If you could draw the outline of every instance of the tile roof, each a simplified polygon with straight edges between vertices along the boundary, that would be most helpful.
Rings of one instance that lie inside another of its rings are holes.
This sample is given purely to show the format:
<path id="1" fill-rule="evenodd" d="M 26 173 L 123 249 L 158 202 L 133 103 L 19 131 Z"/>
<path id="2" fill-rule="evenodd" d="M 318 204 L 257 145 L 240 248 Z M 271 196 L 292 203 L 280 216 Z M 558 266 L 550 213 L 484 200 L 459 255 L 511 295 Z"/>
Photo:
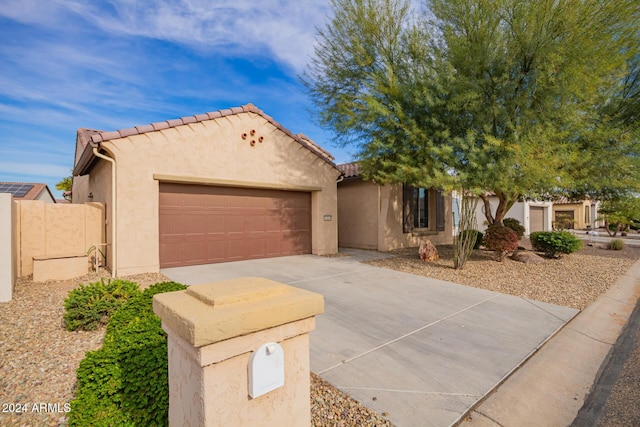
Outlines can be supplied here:
<path id="1" fill-rule="evenodd" d="M 0 182 L 0 192 L 8 192 L 14 195 L 15 200 L 36 200 L 45 189 L 50 195 L 52 200 L 55 200 L 48 187 L 47 184 L 41 183 L 13 182 Z"/>
<path id="2" fill-rule="evenodd" d="M 348 163 L 337 165 L 337 167 L 343 174 L 345 179 L 353 178 L 357 178 L 360 177 L 359 170 L 359 163 L 357 162 L 352 162 Z"/>
<path id="3" fill-rule="evenodd" d="M 250 112 L 261 116 L 274 126 L 295 140 L 300 144 L 334 167 L 336 167 L 333 162 L 334 158 L 331 154 L 302 134 L 295 135 L 290 131 L 251 103 L 243 106 L 173 119 L 114 131 L 102 131 L 82 128 L 78 130 L 78 139 L 85 148 L 85 152 L 92 151 L 87 149 L 87 145 L 98 148 L 100 143 L 107 141 L 146 133 L 209 120 L 213 120 L 237 114 Z M 77 163 L 84 163 L 77 166 L 74 174 L 85 171 L 93 160 L 92 156 L 83 154 Z"/>
<path id="4" fill-rule="evenodd" d="M 591 201 L 588 199 L 581 199 L 579 200 L 575 199 L 571 199 L 567 197 L 564 196 L 552 202 L 555 204 L 582 204 L 586 202 L 590 203 Z"/>

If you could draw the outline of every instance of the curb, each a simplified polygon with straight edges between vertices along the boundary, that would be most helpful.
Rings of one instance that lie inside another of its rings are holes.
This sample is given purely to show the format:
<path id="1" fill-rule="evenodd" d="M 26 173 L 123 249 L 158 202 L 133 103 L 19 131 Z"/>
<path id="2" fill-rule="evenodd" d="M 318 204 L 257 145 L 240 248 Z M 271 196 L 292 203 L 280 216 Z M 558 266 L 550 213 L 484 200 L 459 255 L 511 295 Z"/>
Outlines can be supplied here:
<path id="1" fill-rule="evenodd" d="M 626 324 L 640 297 L 640 259 L 613 285 L 593 303 L 577 315 L 504 382 L 492 392 L 458 424 L 463 427 L 472 426 L 476 427 L 567 426 L 573 422 L 589 393 L 601 367 Z"/>

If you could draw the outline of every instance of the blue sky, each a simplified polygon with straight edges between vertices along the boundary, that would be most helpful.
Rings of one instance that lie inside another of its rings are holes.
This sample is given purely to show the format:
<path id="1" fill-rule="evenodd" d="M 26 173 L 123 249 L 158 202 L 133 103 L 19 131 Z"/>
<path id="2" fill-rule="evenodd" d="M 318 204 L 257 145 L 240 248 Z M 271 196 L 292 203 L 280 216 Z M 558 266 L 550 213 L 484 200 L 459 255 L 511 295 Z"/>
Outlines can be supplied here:
<path id="1" fill-rule="evenodd" d="M 293 132 L 305 134 L 331 152 L 339 163 L 350 161 L 355 148 L 340 148 L 332 143 L 332 134 L 316 125 L 311 103 L 298 79 L 313 52 L 316 26 L 322 26 L 329 11 L 328 1 L 264 0 L 258 2 L 247 0 L 224 1 L 217 0 L 0 0 L 0 165 L 0 181 L 46 182 L 56 197 L 61 197 L 54 184 L 69 174 L 73 164 L 76 130 L 82 127 L 106 130 L 114 130 L 252 103 Z"/>

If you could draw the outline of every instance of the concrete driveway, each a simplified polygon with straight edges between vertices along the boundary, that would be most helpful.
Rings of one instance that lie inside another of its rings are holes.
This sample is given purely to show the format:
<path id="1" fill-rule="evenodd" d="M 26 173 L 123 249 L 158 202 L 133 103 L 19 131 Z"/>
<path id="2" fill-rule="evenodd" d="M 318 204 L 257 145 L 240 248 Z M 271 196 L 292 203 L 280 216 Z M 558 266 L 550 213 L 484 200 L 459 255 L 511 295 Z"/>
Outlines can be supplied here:
<path id="1" fill-rule="evenodd" d="M 397 426 L 448 426 L 456 423 L 481 399 L 522 363 L 569 320 L 577 314 L 577 310 L 362 264 L 361 260 L 387 256 L 376 252 L 351 250 L 351 256 L 330 258 L 309 255 L 166 269 L 161 271 L 173 280 L 189 285 L 207 283 L 241 276 L 259 276 L 320 293 L 325 297 L 325 313 L 318 317 L 316 330 L 311 334 L 311 370 L 376 412 L 388 414 L 387 418 Z"/>

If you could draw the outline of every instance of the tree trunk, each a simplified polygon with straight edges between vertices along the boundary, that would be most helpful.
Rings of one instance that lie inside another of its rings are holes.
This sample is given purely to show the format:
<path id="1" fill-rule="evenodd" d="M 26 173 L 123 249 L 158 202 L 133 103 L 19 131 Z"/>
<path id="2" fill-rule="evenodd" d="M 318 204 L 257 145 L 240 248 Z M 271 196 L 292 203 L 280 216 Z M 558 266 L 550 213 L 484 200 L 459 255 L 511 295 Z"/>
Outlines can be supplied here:
<path id="1" fill-rule="evenodd" d="M 614 231 L 612 232 L 609 227 L 610 223 L 606 220 L 605 219 L 604 225 L 605 229 L 610 237 L 615 237 L 620 227 L 620 223 L 616 223 L 616 227 Z"/>
<path id="2" fill-rule="evenodd" d="M 482 201 L 484 206 L 484 212 L 488 225 L 492 225 L 494 221 L 491 210 L 491 206 L 489 197 L 489 193 L 485 192 L 479 196 Z"/>
<path id="3" fill-rule="evenodd" d="M 485 216 L 489 225 L 504 225 L 503 221 L 506 215 L 513 205 L 518 200 L 519 196 L 510 196 L 502 191 L 496 190 L 494 194 L 498 199 L 498 205 L 496 208 L 495 216 L 492 212 L 490 201 L 490 193 L 486 192 L 480 195 L 480 198 L 483 202 Z"/>

